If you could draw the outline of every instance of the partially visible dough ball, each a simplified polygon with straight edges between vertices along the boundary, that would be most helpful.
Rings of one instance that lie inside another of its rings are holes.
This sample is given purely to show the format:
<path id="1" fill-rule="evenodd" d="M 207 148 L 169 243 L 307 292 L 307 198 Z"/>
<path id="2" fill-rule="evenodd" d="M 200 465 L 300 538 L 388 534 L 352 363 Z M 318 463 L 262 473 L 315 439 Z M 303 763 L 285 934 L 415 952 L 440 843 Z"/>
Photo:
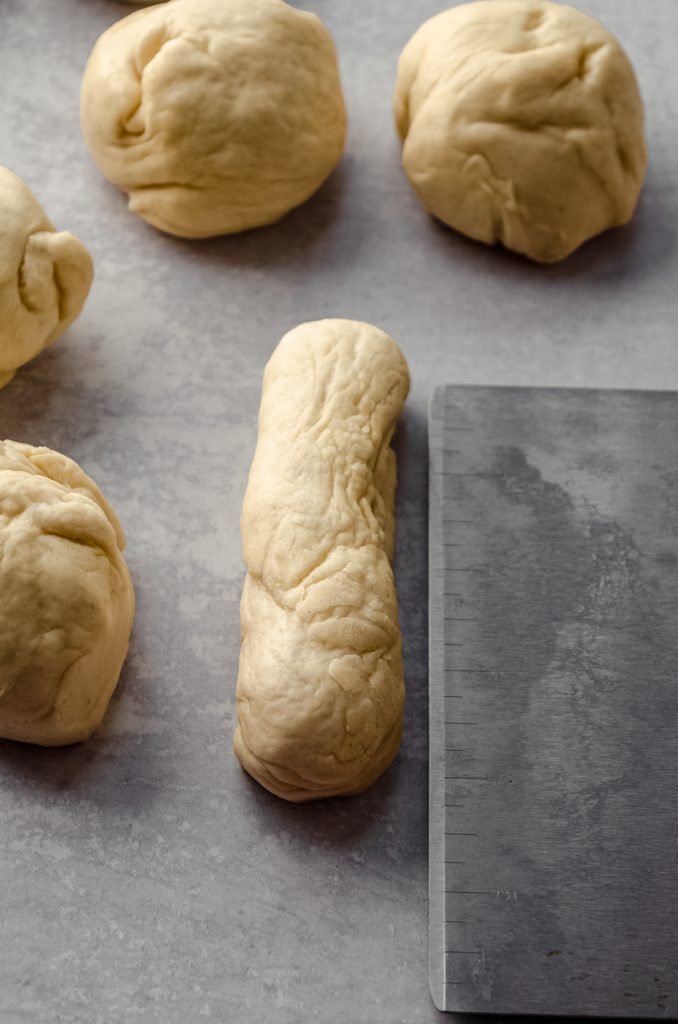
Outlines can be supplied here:
<path id="1" fill-rule="evenodd" d="M 134 591 L 123 555 L 124 535 L 117 517 L 93 481 L 71 459 L 47 448 L 6 441 L 0 443 L 0 702 L 0 737 L 49 746 L 68 744 L 86 739 L 100 724 L 118 679 L 127 650 L 134 613 Z"/>
<path id="2" fill-rule="evenodd" d="M 155 227 L 182 237 L 203 237 L 234 232 L 271 223 L 311 196 L 335 167 L 344 147 L 346 120 L 335 50 L 327 29 L 315 15 L 297 9 L 280 0 L 176 0 L 128 15 L 108 29 L 96 43 L 85 72 L 81 96 L 81 124 L 86 143 L 102 174 L 129 195 L 129 208 Z"/>
<path id="3" fill-rule="evenodd" d="M 423 206 L 442 221 L 473 238 L 490 244 L 498 242 L 537 261 L 550 262 L 564 258 L 585 241 L 603 230 L 626 223 L 633 214 L 647 166 L 642 102 L 632 66 L 617 40 L 599 23 L 574 8 L 557 3 L 522 0 L 478 0 L 441 13 L 423 24 L 406 46 L 400 58 L 395 97 L 395 117 L 403 146 L 403 166 Z"/>
<path id="4" fill-rule="evenodd" d="M 92 260 L 85 246 L 69 232 L 58 232 L 28 188 L 20 179 L 4 167 L 0 167 L 0 388 L 12 379 L 16 370 L 57 338 L 80 313 L 90 288 L 93 276 Z"/>

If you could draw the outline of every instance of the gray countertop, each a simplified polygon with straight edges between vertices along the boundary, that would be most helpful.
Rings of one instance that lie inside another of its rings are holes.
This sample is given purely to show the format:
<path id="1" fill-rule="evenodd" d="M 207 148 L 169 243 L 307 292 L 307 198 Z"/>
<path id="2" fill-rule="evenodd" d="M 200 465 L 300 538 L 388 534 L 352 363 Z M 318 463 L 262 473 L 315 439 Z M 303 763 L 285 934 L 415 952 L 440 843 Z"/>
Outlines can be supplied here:
<path id="1" fill-rule="evenodd" d="M 331 28 L 339 49 L 350 121 L 347 152 L 338 170 L 315 197 L 276 226 L 237 237 L 191 243 L 163 236 L 127 212 L 124 198 L 102 179 L 85 152 L 78 128 L 79 79 L 96 36 L 126 10 L 110 0 L 3 0 L 0 9 L 0 160 L 28 183 L 58 226 L 77 232 L 93 253 L 97 278 L 83 314 L 66 336 L 0 391 L 0 436 L 54 447 L 76 458 L 99 482 L 125 524 L 139 606 L 129 657 L 103 729 L 86 745 L 55 751 L 0 742 L 0 1019 L 3 1024 L 192 1024 L 203 1020 L 236 1024 L 428 1024 L 441 1019 L 429 998 L 427 971 L 427 399 L 435 382 L 678 388 L 678 354 L 674 340 L 678 281 L 678 65 L 675 54 L 678 8 L 673 0 L 588 0 L 586 7 L 622 38 L 636 65 L 647 106 L 651 167 L 633 225 L 592 242 L 563 264 L 548 269 L 466 241 L 427 218 L 403 177 L 389 108 L 398 53 L 417 25 L 444 5 L 434 0 L 307 0 Z M 237 520 L 253 448 L 262 369 L 278 338 L 295 323 L 327 315 L 374 321 L 395 336 L 410 363 L 414 385 L 397 437 L 399 467 L 397 572 L 408 691 L 404 745 L 396 763 L 373 789 L 358 798 L 297 807 L 279 802 L 245 776 L 231 753 L 238 646 L 238 603 L 243 574 Z"/>

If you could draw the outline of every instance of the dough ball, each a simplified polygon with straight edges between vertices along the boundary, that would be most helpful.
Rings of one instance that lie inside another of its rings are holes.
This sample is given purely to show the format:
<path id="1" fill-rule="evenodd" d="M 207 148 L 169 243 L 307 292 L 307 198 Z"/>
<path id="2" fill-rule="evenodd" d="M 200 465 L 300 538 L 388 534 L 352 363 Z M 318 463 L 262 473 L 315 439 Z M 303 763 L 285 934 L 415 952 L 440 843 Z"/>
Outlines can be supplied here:
<path id="1" fill-rule="evenodd" d="M 234 232 L 274 222 L 313 194 L 339 161 L 345 140 L 346 120 L 335 50 L 327 29 L 317 17 L 278 0 L 175 0 L 130 14 L 106 31 L 96 44 L 85 71 L 81 97 L 81 122 L 86 143 L 102 174 L 129 195 L 129 208 L 155 227 L 182 237 L 203 237 Z"/>
<path id="2" fill-rule="evenodd" d="M 115 687 L 127 650 L 134 612 L 134 591 L 123 555 L 124 535 L 117 517 L 93 481 L 72 460 L 47 448 L 6 441 L 0 443 L 0 708 L 0 737 L 52 746 L 85 740 L 99 726 Z"/>
<path id="3" fill-rule="evenodd" d="M 24 183 L 4 167 L 0 169 L 0 388 L 12 379 L 16 370 L 57 338 L 79 314 L 89 291 L 93 275 L 92 260 L 85 246 L 69 232 L 58 232 Z"/>
<path id="4" fill-rule="evenodd" d="M 478 0 L 441 13 L 422 25 L 406 46 L 400 58 L 395 97 L 396 124 L 403 142 L 403 166 L 423 206 L 436 217 L 472 238 L 491 244 L 498 242 L 539 262 L 561 260 L 592 236 L 631 219 L 647 165 L 642 102 L 632 66 L 616 39 L 599 23 L 574 8 L 556 3 L 521 0 Z"/>

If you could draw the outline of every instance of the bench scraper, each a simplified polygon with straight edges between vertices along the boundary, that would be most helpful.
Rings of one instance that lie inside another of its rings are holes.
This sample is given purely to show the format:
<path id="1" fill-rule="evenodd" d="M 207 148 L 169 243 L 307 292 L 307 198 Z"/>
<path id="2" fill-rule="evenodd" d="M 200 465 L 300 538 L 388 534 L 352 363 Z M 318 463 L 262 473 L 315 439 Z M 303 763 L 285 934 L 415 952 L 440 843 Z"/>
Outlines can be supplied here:
<path id="1" fill-rule="evenodd" d="M 678 393 L 449 386 L 436 389 L 430 409 L 430 982 L 436 1006 L 450 1011 L 672 1019 L 678 1017 Z"/>

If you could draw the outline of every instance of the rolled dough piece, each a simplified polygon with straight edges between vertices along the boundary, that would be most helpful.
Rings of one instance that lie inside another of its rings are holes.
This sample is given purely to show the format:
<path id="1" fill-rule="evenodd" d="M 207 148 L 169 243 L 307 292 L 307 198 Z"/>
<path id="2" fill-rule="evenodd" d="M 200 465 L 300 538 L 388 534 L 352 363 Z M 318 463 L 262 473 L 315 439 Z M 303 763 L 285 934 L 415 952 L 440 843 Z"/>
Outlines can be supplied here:
<path id="1" fill-rule="evenodd" d="M 18 177 L 4 167 L 0 167 L 0 388 L 10 382 L 17 369 L 58 338 L 79 314 L 87 297 L 93 277 L 93 264 L 87 249 L 75 236 L 66 231 L 58 232 L 28 188 Z"/>
<path id="2" fill-rule="evenodd" d="M 291 801 L 357 793 L 372 784 L 394 758 L 401 740 L 404 690 L 396 593 L 391 563 L 395 536 L 394 503 L 397 461 L 389 443 L 409 387 L 408 367 L 394 340 L 373 325 L 344 320 L 325 320 L 301 325 L 283 337 L 265 369 L 257 442 L 240 521 L 247 573 L 241 604 L 241 650 L 237 690 L 238 726 L 234 741 L 235 752 L 245 770 L 274 794 Z"/>
<path id="3" fill-rule="evenodd" d="M 335 49 L 327 29 L 318 17 L 279 0 L 176 0 L 132 13 L 111 26 L 97 41 L 86 68 L 81 91 L 81 123 L 85 141 L 98 168 L 112 182 L 129 195 L 129 208 L 158 229 L 184 237 L 201 237 L 236 232 L 273 222 L 316 192 L 341 157 L 346 133 L 346 119 Z"/>
<path id="4" fill-rule="evenodd" d="M 134 613 L 134 590 L 123 555 L 124 535 L 117 517 L 92 479 L 71 459 L 47 448 L 2 440 L 0 444 L 0 698 L 0 737 L 48 746 L 70 744 L 87 738 L 100 724 L 118 679 L 127 650 Z"/>
<path id="5" fill-rule="evenodd" d="M 573 7 L 541 0 L 478 0 L 449 9 L 424 23 L 407 44 L 400 59 L 395 95 L 395 119 L 403 144 L 403 166 L 423 206 L 443 222 L 477 240 L 491 244 L 498 242 L 535 260 L 548 263 L 564 258 L 590 237 L 631 219 L 647 168 L 643 107 L 632 65 L 618 42 L 602 25 Z"/>

